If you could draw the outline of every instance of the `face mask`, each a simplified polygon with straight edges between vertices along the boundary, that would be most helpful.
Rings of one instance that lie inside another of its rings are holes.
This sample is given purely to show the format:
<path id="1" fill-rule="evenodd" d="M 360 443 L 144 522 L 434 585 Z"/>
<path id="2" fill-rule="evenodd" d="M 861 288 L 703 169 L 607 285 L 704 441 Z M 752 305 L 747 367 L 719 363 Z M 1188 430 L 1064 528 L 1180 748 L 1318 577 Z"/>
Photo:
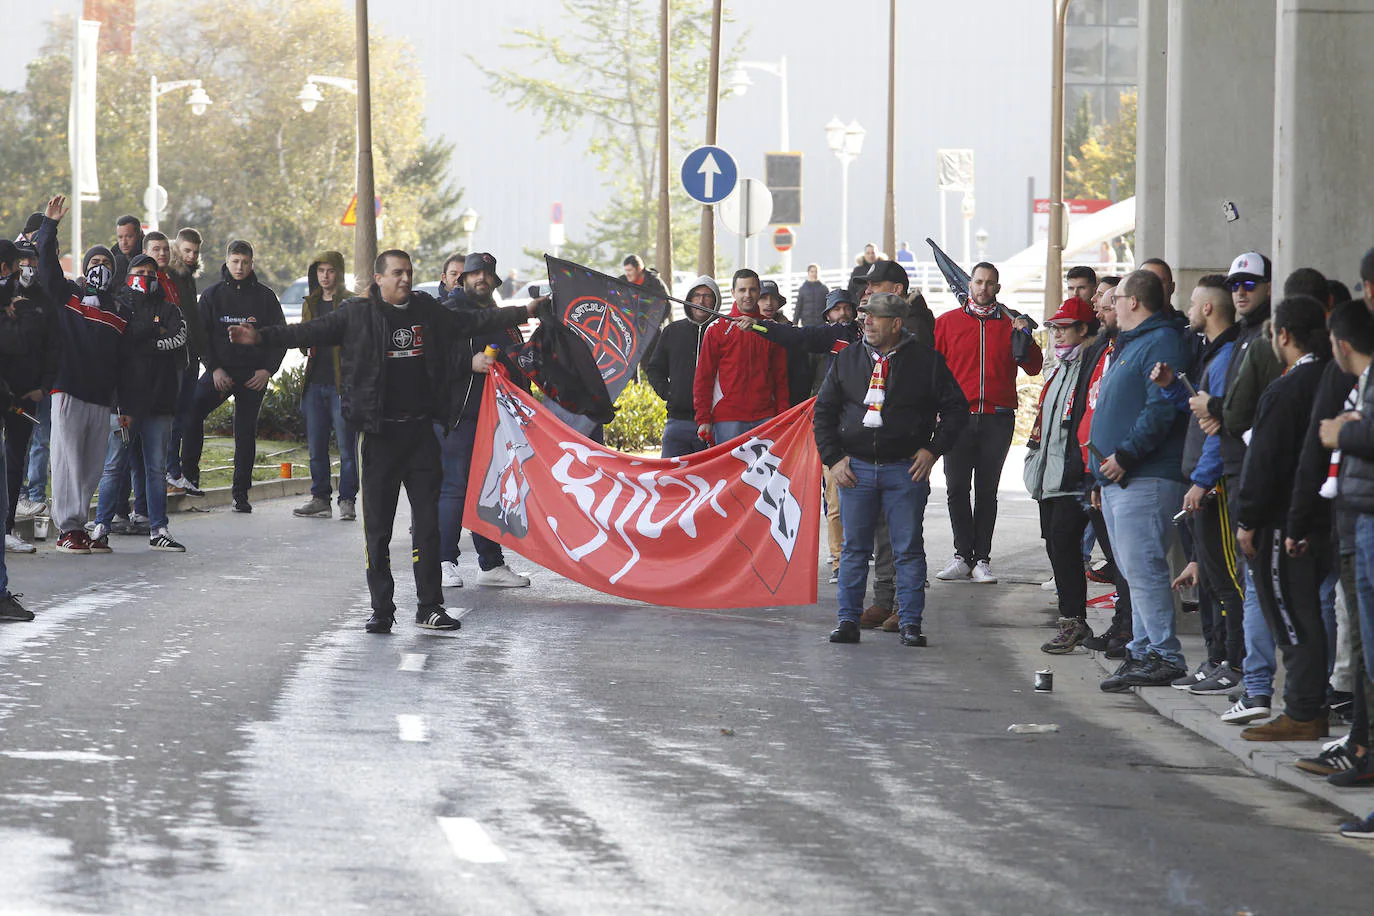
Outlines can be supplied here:
<path id="1" fill-rule="evenodd" d="M 136 274 L 130 274 L 126 279 L 126 286 L 130 289 L 150 295 L 156 294 L 158 287 L 158 282 L 156 278 L 151 278 Z"/>
<path id="2" fill-rule="evenodd" d="M 109 288 L 113 278 L 111 268 L 103 263 L 90 267 L 86 273 L 86 285 L 89 291 L 103 291 Z"/>
<path id="3" fill-rule="evenodd" d="M 18 282 L 20 286 L 26 288 L 32 286 L 36 278 L 36 267 L 29 265 L 23 265 L 18 268 Z"/>

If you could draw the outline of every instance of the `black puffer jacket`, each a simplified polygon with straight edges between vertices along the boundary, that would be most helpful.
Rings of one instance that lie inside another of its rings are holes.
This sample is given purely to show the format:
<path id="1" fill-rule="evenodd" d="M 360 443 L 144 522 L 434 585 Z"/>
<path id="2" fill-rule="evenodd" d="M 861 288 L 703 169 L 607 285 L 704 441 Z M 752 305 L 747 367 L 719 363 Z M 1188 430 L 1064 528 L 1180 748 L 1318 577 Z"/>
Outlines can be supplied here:
<path id="1" fill-rule="evenodd" d="M 223 369 L 240 382 L 260 368 L 273 375 L 279 369 L 285 354 L 285 348 L 230 343 L 228 327 L 238 324 L 248 324 L 261 331 L 268 327 L 285 325 L 285 320 L 278 298 L 272 290 L 260 283 L 252 271 L 243 281 L 231 278 L 226 265 L 221 267 L 221 280 L 205 289 L 199 300 L 199 316 L 206 334 L 205 347 L 199 357 L 207 370 Z"/>
<path id="2" fill-rule="evenodd" d="M 1343 508 L 1359 514 L 1374 514 L 1374 384 L 1367 384 L 1360 406 L 1362 419 L 1346 423 L 1341 429 L 1338 442 L 1342 453 L 1342 462 L 1339 479 L 1339 496 Z"/>
<path id="3" fill-rule="evenodd" d="M 824 323 L 825 304 L 829 291 L 828 287 L 818 280 L 808 280 L 799 285 L 796 295 L 795 313 L 798 325 L 804 327 L 815 327 Z"/>
<path id="4" fill-rule="evenodd" d="M 264 346 L 275 349 L 308 346 L 339 346 L 341 358 L 341 396 L 343 413 L 356 429 L 371 433 L 381 432 L 386 379 L 383 369 L 390 331 L 384 303 L 375 290 L 369 296 L 351 298 L 326 316 L 302 324 L 261 328 Z M 524 307 L 455 311 L 449 310 L 425 293 L 412 291 L 407 308 L 414 309 L 415 320 L 425 326 L 426 368 L 431 384 L 433 418 L 450 429 L 458 424 L 471 370 L 471 358 L 460 338 L 517 326 L 529 318 Z"/>
<path id="5" fill-rule="evenodd" d="M 188 333 L 181 309 L 159 293 L 151 296 L 125 287 L 115 296 L 122 307 L 129 310 L 130 316 L 123 340 L 124 347 L 120 367 L 118 412 L 132 417 L 169 416 L 176 412 L 180 383 L 186 359 Z"/>
<path id="6" fill-rule="evenodd" d="M 906 331 L 899 343 L 890 353 L 881 428 L 864 427 L 863 418 L 868 409 L 863 402 L 868 391 L 874 364 L 873 352 L 863 343 L 848 346 L 836 359 L 824 381 L 814 404 L 814 431 L 819 454 L 827 468 L 847 455 L 869 462 L 890 462 L 910 459 L 923 447 L 938 457 L 950 450 L 969 421 L 967 400 L 940 353 L 919 343 Z"/>
<path id="7" fill-rule="evenodd" d="M 659 396 L 666 402 L 668 419 L 694 420 L 693 386 L 698 356 L 704 334 L 709 322 L 699 324 L 686 317 L 669 323 L 660 334 L 649 357 L 643 364 L 645 376 Z"/>

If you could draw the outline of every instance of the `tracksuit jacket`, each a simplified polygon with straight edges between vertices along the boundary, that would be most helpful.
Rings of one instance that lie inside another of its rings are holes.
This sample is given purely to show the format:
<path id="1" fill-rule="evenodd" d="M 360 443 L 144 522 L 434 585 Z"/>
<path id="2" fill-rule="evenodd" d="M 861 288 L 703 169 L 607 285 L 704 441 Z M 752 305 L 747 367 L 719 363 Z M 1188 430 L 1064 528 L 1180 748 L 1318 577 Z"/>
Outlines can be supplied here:
<path id="1" fill-rule="evenodd" d="M 693 389 L 695 418 L 698 425 L 720 422 L 760 420 L 776 416 L 789 408 L 787 350 L 771 345 L 758 334 L 739 330 L 729 321 L 717 320 L 706 331 L 697 364 Z M 731 319 L 743 314 L 735 303 L 730 312 Z"/>
<path id="2" fill-rule="evenodd" d="M 935 322 L 935 349 L 941 353 L 960 385 L 968 402 L 970 413 L 989 414 L 999 411 L 1014 411 L 1018 405 L 1016 382 L 1018 364 L 1029 376 L 1039 374 L 1043 365 L 1043 353 L 1032 342 L 1024 362 L 1019 364 L 1013 359 L 1013 333 L 1029 333 L 1013 331 L 1013 319 L 1000 306 L 989 318 L 981 318 L 966 306 L 943 314 Z"/>

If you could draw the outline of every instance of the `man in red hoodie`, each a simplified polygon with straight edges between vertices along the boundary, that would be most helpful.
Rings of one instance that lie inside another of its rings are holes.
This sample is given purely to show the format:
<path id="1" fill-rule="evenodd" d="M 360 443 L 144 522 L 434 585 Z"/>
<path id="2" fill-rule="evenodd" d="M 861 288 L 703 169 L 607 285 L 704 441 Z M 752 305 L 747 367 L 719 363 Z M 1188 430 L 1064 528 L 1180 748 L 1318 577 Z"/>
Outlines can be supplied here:
<path id="1" fill-rule="evenodd" d="M 997 512 L 997 492 L 1003 465 L 1011 443 L 1018 400 L 1016 382 L 1018 366 L 1031 376 L 1040 373 L 1044 357 L 1030 334 L 1029 323 L 1022 317 L 1013 318 L 995 299 L 1000 288 L 997 267 L 982 261 L 973 268 L 965 307 L 941 315 L 935 323 L 935 348 L 942 354 L 959 383 L 969 404 L 970 422 L 956 446 L 944 456 L 948 506 L 954 537 L 955 557 L 936 577 L 940 579 L 995 583 L 997 579 L 990 569 L 990 555 Z M 970 504 L 970 485 L 975 496 Z"/>
<path id="2" fill-rule="evenodd" d="M 786 348 L 770 344 L 763 335 L 739 331 L 732 322 L 716 320 L 705 332 L 698 358 L 693 389 L 694 410 L 700 439 L 717 444 L 738 437 L 789 408 Z M 732 280 L 733 305 L 730 318 L 757 314 L 761 285 L 757 273 L 747 268 L 736 271 Z"/>

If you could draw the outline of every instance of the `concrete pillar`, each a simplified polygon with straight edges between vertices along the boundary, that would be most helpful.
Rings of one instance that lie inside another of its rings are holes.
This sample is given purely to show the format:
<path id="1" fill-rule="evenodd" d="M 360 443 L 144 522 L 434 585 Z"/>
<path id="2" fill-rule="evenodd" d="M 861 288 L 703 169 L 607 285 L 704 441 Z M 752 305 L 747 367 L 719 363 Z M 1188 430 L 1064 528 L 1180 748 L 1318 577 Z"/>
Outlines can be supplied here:
<path id="1" fill-rule="evenodd" d="M 1164 151 L 1167 145 L 1167 100 L 1168 0 L 1139 0 L 1139 36 L 1136 187 L 1136 233 L 1134 250 L 1138 261 L 1154 256 L 1163 256 L 1167 229 L 1165 199 L 1166 176 Z"/>
<path id="2" fill-rule="evenodd" d="M 1274 52 L 1276 17 L 1275 3 L 1255 0 L 1169 0 L 1167 79 L 1167 144 L 1165 151 L 1166 260 L 1173 266 L 1178 290 L 1177 302 L 1185 302 L 1199 275 L 1226 270 L 1234 256 L 1250 248 L 1270 255 L 1272 239 Z M 1226 204 L 1233 205 L 1235 218 L 1228 218 Z"/>
<path id="3" fill-rule="evenodd" d="M 1350 285 L 1358 280 L 1360 258 L 1374 243 L 1374 210 L 1369 206 L 1368 191 L 1374 164 L 1374 0 L 1279 0 L 1276 57 L 1275 150 L 1273 174 L 1274 218 L 1272 241 L 1276 283 L 1296 267 L 1311 266 Z"/>

